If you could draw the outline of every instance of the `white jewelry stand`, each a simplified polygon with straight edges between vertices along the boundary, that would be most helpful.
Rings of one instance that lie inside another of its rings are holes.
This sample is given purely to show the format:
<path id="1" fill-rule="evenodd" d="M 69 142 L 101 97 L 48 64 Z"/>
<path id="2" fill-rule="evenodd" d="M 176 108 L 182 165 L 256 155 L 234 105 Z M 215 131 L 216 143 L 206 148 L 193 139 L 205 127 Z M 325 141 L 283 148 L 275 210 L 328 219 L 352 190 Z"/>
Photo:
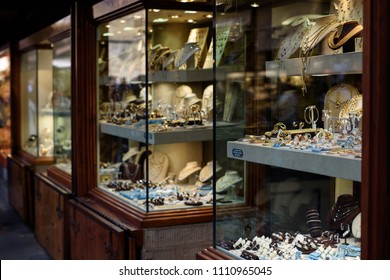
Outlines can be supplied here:
<path id="1" fill-rule="evenodd" d="M 173 106 L 175 106 L 178 113 L 182 112 L 185 108 L 185 96 L 192 93 L 192 88 L 186 85 L 182 85 L 178 87 L 177 87 L 173 95 L 172 102 Z"/>
<path id="2" fill-rule="evenodd" d="M 153 183 L 157 183 L 163 181 L 166 177 L 168 171 L 169 163 L 169 159 L 167 155 L 163 153 L 157 152 L 155 152 L 149 156 L 149 180 Z M 145 160 L 144 167 L 145 173 L 146 175 L 146 162 Z"/>
<path id="3" fill-rule="evenodd" d="M 124 155 L 123 153 L 122 160 L 123 162 L 127 161 L 133 157 L 135 157 L 138 153 L 139 152 L 137 147 L 131 147 Z"/>
<path id="4" fill-rule="evenodd" d="M 184 105 L 185 109 L 188 109 L 190 106 L 198 103 L 201 102 L 201 98 L 200 100 L 195 93 L 190 93 L 185 96 L 185 100 Z"/>
<path id="5" fill-rule="evenodd" d="M 216 183 L 216 191 L 218 192 L 222 192 L 226 190 L 230 187 L 235 186 L 239 183 L 242 182 L 242 178 L 239 176 L 237 171 L 229 170 L 228 170 L 223 177 L 220 178 Z"/>
<path id="6" fill-rule="evenodd" d="M 209 161 L 201 170 L 199 176 L 199 181 L 203 183 L 204 183 L 209 180 L 212 179 L 213 175 L 213 161 Z M 222 168 L 218 163 L 217 161 L 216 163 L 216 172 L 219 172 Z"/>
<path id="7" fill-rule="evenodd" d="M 208 120 L 212 121 L 213 102 L 213 85 L 208 85 L 203 92 L 202 101 L 202 110 L 205 114 Z"/>
<path id="8" fill-rule="evenodd" d="M 201 170 L 201 168 L 198 163 L 197 161 L 191 161 L 186 164 L 186 166 L 179 172 L 178 179 L 180 181 L 182 181 L 187 178 L 191 175 L 200 170 Z"/>

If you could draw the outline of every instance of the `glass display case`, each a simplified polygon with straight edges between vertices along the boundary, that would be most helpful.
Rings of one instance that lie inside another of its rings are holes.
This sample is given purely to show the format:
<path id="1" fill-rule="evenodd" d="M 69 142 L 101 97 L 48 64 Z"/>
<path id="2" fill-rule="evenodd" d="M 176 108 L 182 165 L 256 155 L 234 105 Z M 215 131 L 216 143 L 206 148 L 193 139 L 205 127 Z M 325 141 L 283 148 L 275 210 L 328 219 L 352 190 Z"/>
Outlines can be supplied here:
<path id="1" fill-rule="evenodd" d="M 22 129 L 21 133 L 22 149 L 29 154 L 35 157 L 53 157 L 54 150 L 53 131 L 53 110 L 51 102 L 53 93 L 53 76 L 52 65 L 53 53 L 50 44 L 36 46 L 33 50 L 29 50 L 21 55 L 21 70 L 20 74 L 21 88 L 21 121 Z"/>
<path id="2" fill-rule="evenodd" d="M 223 175 L 215 181 L 215 247 L 230 257 L 241 259 L 360 259 L 360 189 L 361 175 L 363 98 L 362 85 L 362 57 L 363 0 L 301 1 L 269 1 L 221 0 L 216 2 L 216 140 L 216 159 L 221 167 Z M 226 123 L 232 124 L 227 130 Z"/>
<path id="3" fill-rule="evenodd" d="M 213 95 L 212 43 L 213 31 L 212 1 L 194 1 L 188 4 L 176 1 L 165 1 L 162 9 L 158 3 L 143 2 L 144 7 L 129 13 L 117 13 L 121 15 L 99 22 L 97 30 L 98 94 L 98 129 L 99 133 L 98 152 L 98 181 L 99 189 L 132 207 L 145 212 L 168 210 L 199 208 L 208 208 L 211 214 L 213 198 Z M 95 5 L 94 13 L 99 14 L 99 5 Z"/>
<path id="4" fill-rule="evenodd" d="M 53 58 L 52 62 L 53 80 L 53 93 L 51 102 L 53 110 L 53 129 L 54 161 L 55 159 L 54 166 L 70 175 L 71 173 L 71 91 L 71 39 L 69 36 L 53 43 Z"/>

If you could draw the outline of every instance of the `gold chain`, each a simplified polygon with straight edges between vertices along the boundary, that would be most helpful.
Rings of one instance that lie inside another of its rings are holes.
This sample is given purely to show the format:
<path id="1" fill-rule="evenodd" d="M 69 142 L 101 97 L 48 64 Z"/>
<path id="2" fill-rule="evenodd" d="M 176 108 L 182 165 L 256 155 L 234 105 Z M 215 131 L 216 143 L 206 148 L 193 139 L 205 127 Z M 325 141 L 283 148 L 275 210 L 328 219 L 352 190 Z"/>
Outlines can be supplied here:
<path id="1" fill-rule="evenodd" d="M 329 92 L 329 101 L 335 105 L 333 106 L 337 109 L 339 109 L 340 108 L 342 104 L 347 103 L 352 98 L 353 94 L 352 92 L 346 84 L 342 84 L 338 86 L 337 86 L 336 90 L 335 88 Z M 340 90 L 343 89 L 348 90 L 349 96 L 346 100 L 341 100 L 340 97 Z M 335 100 L 332 100 L 332 95 L 335 95 Z M 335 94 L 333 93 L 336 92 Z"/>

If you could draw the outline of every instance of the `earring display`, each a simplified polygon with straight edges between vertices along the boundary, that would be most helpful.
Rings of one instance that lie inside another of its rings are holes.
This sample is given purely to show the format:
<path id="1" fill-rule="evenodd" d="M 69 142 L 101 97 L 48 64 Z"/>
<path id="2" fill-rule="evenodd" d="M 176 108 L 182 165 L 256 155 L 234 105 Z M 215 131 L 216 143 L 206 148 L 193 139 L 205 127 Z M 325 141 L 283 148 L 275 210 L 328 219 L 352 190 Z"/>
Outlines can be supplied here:
<path id="1" fill-rule="evenodd" d="M 335 10 L 337 14 L 338 22 L 343 23 L 349 21 L 356 21 L 360 24 L 363 24 L 363 0 L 332 0 L 331 2 L 330 9 L 331 11 Z"/>
<path id="2" fill-rule="evenodd" d="M 222 25 L 217 25 L 216 30 L 217 28 L 217 33 L 215 41 L 216 41 L 216 51 L 215 49 L 216 54 L 215 61 L 217 67 L 219 65 L 225 49 L 229 36 L 229 35 L 231 24 L 229 23 Z M 208 50 L 205 62 L 203 66 L 204 69 L 208 68 L 212 68 L 214 59 L 213 56 L 213 41 L 211 41 L 210 46 Z"/>

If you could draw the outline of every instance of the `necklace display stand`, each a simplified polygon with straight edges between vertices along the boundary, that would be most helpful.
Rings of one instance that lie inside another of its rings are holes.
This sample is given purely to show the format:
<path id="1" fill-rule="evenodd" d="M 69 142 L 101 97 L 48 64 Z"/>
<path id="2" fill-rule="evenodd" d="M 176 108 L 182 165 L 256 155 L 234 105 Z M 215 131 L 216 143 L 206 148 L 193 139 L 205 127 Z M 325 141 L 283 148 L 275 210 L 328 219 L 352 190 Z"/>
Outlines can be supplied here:
<path id="1" fill-rule="evenodd" d="M 194 65 L 190 68 L 187 64 L 187 69 L 195 68 L 199 68 L 201 67 L 202 55 L 203 51 L 205 48 L 205 46 L 208 34 L 209 29 L 208 27 L 204 27 L 202 28 L 195 28 L 190 30 L 190 33 L 187 42 L 196 42 L 198 46 L 200 51 L 196 52 L 193 57 L 194 57 Z"/>
<path id="2" fill-rule="evenodd" d="M 239 183 L 241 183 L 243 179 L 239 176 L 237 171 L 231 170 L 227 170 L 229 171 L 226 171 L 224 176 L 217 180 L 216 185 L 216 189 L 217 193 L 220 193 L 226 191 L 230 187 L 234 187 Z"/>
<path id="3" fill-rule="evenodd" d="M 213 85 L 208 85 L 203 92 L 202 99 L 202 110 L 204 113 L 208 121 L 212 121 L 213 102 Z"/>
<path id="4" fill-rule="evenodd" d="M 209 161 L 201 170 L 199 176 L 199 181 L 203 183 L 204 183 L 212 179 L 213 175 L 213 161 Z M 220 163 L 216 162 L 216 172 L 217 174 L 223 168 L 218 164 Z"/>
<path id="5" fill-rule="evenodd" d="M 182 181 L 186 179 L 198 171 L 202 169 L 201 168 L 198 163 L 197 161 L 189 161 L 191 162 L 187 162 L 185 167 L 179 172 L 178 177 L 178 181 Z"/>
<path id="6" fill-rule="evenodd" d="M 330 122 L 330 127 L 333 127 L 334 132 L 340 132 L 340 124 L 339 119 L 342 108 L 355 96 L 360 95 L 360 93 L 358 89 L 351 85 L 346 83 L 341 83 L 330 88 L 325 95 L 324 102 L 324 109 L 328 114 Z"/>
<path id="7" fill-rule="evenodd" d="M 194 58 L 195 53 L 201 50 L 197 42 L 187 42 L 176 57 L 177 59 L 175 62 L 175 67 L 179 69 L 181 68 L 188 69 L 193 69 L 196 67 L 195 62 L 195 56 Z"/>
<path id="8" fill-rule="evenodd" d="M 153 183 L 158 183 L 162 181 L 166 177 L 168 170 L 169 164 L 169 160 L 167 155 L 163 153 L 157 152 L 155 152 L 149 156 L 149 180 Z M 144 169 L 145 175 L 146 173 L 146 163 L 145 161 Z"/>

